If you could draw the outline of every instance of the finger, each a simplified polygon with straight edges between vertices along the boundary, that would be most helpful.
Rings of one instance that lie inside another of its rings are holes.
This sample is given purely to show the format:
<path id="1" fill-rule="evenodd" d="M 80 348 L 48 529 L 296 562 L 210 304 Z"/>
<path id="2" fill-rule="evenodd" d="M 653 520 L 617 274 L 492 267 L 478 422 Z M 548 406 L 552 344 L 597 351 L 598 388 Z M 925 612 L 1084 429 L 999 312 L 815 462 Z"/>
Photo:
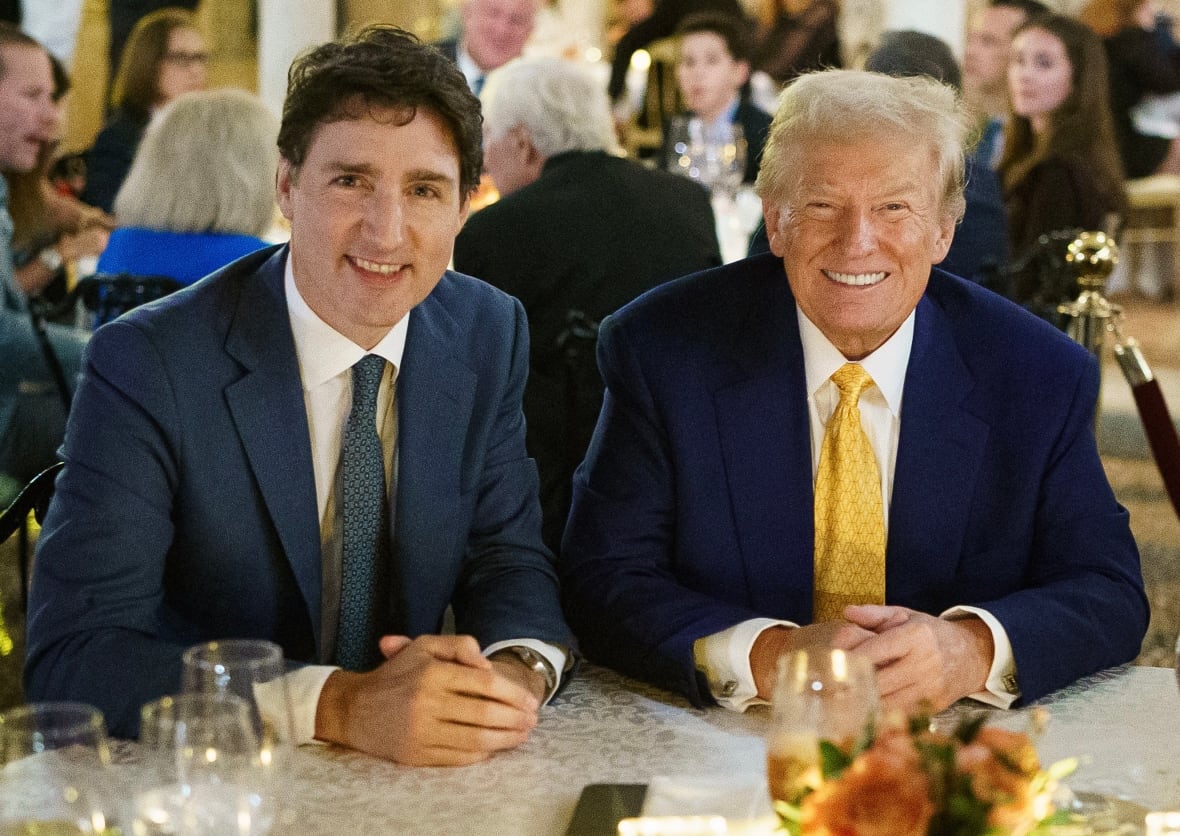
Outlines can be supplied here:
<path id="1" fill-rule="evenodd" d="M 497 671 L 489 664 L 489 670 L 477 670 L 469 667 L 456 665 L 444 672 L 446 676 L 445 689 L 450 692 L 476 698 L 497 702 L 517 711 L 523 712 L 535 718 L 539 703 L 535 696 L 526 688 Z"/>
<path id="2" fill-rule="evenodd" d="M 844 610 L 843 614 L 845 619 L 866 629 L 879 633 L 905 623 L 910 619 L 912 611 L 904 607 L 880 605 L 849 605 Z"/>
<path id="3" fill-rule="evenodd" d="M 409 637 L 400 635 L 388 635 L 382 636 L 379 640 L 379 647 L 382 654 L 386 659 L 391 659 L 404 649 L 410 645 L 412 641 Z"/>
<path id="4" fill-rule="evenodd" d="M 435 658 L 478 669 L 491 670 L 491 662 L 483 656 L 477 640 L 470 635 L 426 635 L 417 639 L 423 650 Z"/>

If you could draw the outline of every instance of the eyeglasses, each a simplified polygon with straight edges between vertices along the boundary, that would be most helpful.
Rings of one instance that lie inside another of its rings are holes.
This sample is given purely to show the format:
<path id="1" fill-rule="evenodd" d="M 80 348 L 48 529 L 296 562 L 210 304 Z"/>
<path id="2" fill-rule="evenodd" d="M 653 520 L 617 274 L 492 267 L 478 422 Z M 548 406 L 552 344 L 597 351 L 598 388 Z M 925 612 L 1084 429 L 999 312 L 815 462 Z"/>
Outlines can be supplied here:
<path id="1" fill-rule="evenodd" d="M 209 60 L 209 54 L 205 52 L 170 51 L 163 54 L 163 61 L 180 67 L 185 68 L 195 65 L 206 65 Z"/>

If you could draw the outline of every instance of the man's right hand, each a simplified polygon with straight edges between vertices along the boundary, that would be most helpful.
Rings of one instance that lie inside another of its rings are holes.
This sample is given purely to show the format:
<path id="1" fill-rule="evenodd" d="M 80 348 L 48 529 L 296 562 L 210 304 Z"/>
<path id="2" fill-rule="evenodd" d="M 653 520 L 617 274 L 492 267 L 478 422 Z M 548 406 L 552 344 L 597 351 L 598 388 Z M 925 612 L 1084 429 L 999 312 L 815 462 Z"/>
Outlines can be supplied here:
<path id="1" fill-rule="evenodd" d="M 498 672 L 481 653 L 477 641 L 469 636 L 423 636 L 411 641 L 404 637 L 385 637 L 380 644 L 387 658 L 377 669 L 366 673 L 336 671 L 330 675 L 321 692 L 316 715 L 316 739 L 339 744 L 408 765 L 465 765 L 484 760 L 495 752 L 522 744 L 537 721 L 538 700 L 525 689 Z"/>
<path id="2" fill-rule="evenodd" d="M 752 673 L 759 697 L 768 701 L 772 698 L 777 672 L 777 663 L 780 656 L 793 650 L 809 648 L 852 650 L 875 635 L 906 622 L 905 614 L 892 614 L 871 625 L 860 626 L 845 620 L 836 620 L 799 627 L 774 626 L 764 630 L 755 641 L 749 656 Z"/>

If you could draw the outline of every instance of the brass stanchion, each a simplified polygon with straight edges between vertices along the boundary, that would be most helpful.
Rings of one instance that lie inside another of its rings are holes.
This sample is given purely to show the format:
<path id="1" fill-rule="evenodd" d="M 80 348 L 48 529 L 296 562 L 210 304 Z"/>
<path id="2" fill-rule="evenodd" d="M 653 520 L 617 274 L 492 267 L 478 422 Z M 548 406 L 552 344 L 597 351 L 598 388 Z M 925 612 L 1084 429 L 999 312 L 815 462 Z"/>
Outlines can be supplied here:
<path id="1" fill-rule="evenodd" d="M 1137 340 L 1122 333 L 1122 308 L 1108 301 L 1102 294 L 1105 283 L 1118 260 L 1117 244 L 1103 232 L 1082 232 L 1067 248 L 1066 262 L 1074 267 L 1081 290 L 1076 300 L 1058 306 L 1058 312 L 1068 317 L 1067 334 L 1093 354 L 1099 363 L 1100 375 L 1103 349 L 1107 333 L 1113 336 L 1113 353 L 1132 391 L 1149 445 L 1175 512 L 1180 518 L 1180 440 L 1159 386 L 1146 361 Z"/>

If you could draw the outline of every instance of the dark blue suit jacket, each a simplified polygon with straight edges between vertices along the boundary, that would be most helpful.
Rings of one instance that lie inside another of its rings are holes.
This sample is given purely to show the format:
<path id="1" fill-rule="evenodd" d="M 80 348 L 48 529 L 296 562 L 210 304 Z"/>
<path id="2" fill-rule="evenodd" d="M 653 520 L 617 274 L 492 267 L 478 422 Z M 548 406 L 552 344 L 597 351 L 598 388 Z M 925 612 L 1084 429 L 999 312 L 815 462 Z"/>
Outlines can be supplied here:
<path id="1" fill-rule="evenodd" d="M 256 637 L 277 641 L 291 661 L 318 661 L 321 596 L 321 547 L 307 418 L 283 288 L 284 247 L 249 255 L 199 283 L 102 327 L 92 339 L 63 448 L 66 464 L 40 541 L 32 588 L 26 677 L 29 699 L 78 699 L 101 707 L 114 734 L 134 733 L 140 704 L 178 688 L 183 646 L 215 638 Z M 567 645 L 571 640 L 561 614 L 551 556 L 541 544 L 536 467 L 526 453 L 521 398 L 527 375 L 528 336 L 521 304 L 478 280 L 448 272 L 430 295 L 411 312 L 403 367 L 397 379 L 399 474 L 394 513 L 394 627 L 410 636 L 440 631 L 446 606 L 453 603 L 457 631 L 474 634 L 483 645 L 503 639 L 529 637 Z"/>
<path id="2" fill-rule="evenodd" d="M 795 304 L 780 260 L 768 254 L 660 286 L 605 321 L 600 329 L 599 362 L 608 392 L 587 458 L 575 476 L 573 504 L 560 562 L 568 618 L 587 656 L 708 703 L 708 688 L 693 670 L 693 641 L 759 615 L 810 623 L 813 580 L 813 477 L 804 368 Z M 887 602 L 936 614 L 953 605 L 975 605 L 993 612 L 1011 639 L 1024 700 L 1034 699 L 1094 670 L 1128 661 L 1137 654 L 1149 618 L 1135 544 L 1098 459 L 1091 426 L 1098 388 L 1097 365 L 1082 347 L 997 295 L 935 269 L 919 306 L 905 389 L 887 543 Z"/>

